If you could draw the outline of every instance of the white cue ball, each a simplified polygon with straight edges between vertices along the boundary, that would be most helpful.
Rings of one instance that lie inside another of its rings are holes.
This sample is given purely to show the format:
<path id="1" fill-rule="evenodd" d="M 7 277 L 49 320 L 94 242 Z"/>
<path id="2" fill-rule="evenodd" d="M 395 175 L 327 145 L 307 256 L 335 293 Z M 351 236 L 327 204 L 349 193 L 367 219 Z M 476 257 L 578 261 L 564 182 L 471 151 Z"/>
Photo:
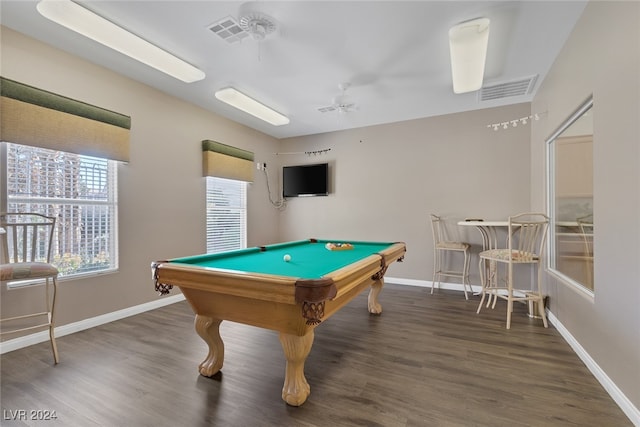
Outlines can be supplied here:
<path id="1" fill-rule="evenodd" d="M 291 256 L 289 254 L 285 254 L 283 258 L 283 259 L 285 262 L 289 262 L 291 260 Z"/>

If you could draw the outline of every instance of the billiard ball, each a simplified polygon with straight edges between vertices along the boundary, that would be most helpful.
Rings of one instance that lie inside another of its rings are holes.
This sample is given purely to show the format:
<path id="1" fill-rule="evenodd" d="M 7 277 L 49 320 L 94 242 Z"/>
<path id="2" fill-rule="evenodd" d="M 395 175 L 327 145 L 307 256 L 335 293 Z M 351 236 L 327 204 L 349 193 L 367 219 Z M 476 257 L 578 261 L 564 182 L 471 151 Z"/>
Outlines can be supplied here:
<path id="1" fill-rule="evenodd" d="M 285 254 L 283 258 L 283 259 L 285 262 L 289 262 L 291 260 L 291 256 L 289 254 Z"/>

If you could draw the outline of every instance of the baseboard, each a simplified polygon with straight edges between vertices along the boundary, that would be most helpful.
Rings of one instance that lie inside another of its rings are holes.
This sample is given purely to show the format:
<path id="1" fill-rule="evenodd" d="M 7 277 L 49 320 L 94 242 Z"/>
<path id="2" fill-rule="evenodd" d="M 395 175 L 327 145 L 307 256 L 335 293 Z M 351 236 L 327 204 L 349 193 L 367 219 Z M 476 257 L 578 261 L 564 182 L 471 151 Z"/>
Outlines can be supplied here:
<path id="1" fill-rule="evenodd" d="M 422 280 L 408 279 L 389 277 L 385 276 L 384 283 L 403 285 L 432 288 L 432 281 Z M 451 283 L 441 282 L 439 288 L 444 289 L 457 291 L 464 292 L 463 285 L 459 283 Z M 477 285 L 470 285 L 474 293 L 479 293 L 481 290 L 481 286 Z M 436 285 L 436 289 L 438 288 Z"/>
<path id="2" fill-rule="evenodd" d="M 55 333 L 56 337 L 60 337 L 108 323 L 162 307 L 185 300 L 184 296 L 180 293 L 169 297 L 159 299 L 146 303 L 113 312 L 61 326 L 55 328 Z M 48 330 L 44 330 L 36 333 L 1 342 L 0 345 L 0 354 L 2 354 L 16 350 L 49 340 Z"/>
<path id="3" fill-rule="evenodd" d="M 553 313 L 547 310 L 547 315 L 549 320 L 586 366 L 625 414 L 635 426 L 640 426 L 640 411 L 626 396 L 599 366 L 596 362 L 554 315 Z"/>

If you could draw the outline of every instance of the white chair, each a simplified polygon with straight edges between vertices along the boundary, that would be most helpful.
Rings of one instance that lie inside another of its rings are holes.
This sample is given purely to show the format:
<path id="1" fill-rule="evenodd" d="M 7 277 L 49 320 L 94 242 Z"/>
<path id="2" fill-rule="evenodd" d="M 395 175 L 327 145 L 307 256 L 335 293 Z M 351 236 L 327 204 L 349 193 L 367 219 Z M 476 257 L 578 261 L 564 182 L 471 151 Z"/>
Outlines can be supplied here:
<path id="1" fill-rule="evenodd" d="M 593 275 L 594 277 L 594 263 L 593 240 L 594 225 L 593 222 L 593 215 L 590 215 L 576 219 L 577 221 L 584 244 L 584 255 L 586 275 L 586 284 L 587 288 L 593 290 L 594 286 Z"/>
<path id="2" fill-rule="evenodd" d="M 546 236 L 549 222 L 549 218 L 545 215 L 540 213 L 523 213 L 509 217 L 508 225 L 507 248 L 486 250 L 480 253 L 480 273 L 482 285 L 482 297 L 476 313 L 480 313 L 486 296 L 490 296 L 487 305 L 488 307 L 493 297 L 493 309 L 498 298 L 505 299 L 507 303 L 507 321 L 506 328 L 510 329 L 514 302 L 519 301 L 537 304 L 539 314 L 543 321 L 544 326 L 548 327 L 544 304 L 544 297 L 541 290 L 541 275 Z M 537 284 L 526 288 L 516 286 L 513 279 L 514 266 L 527 265 L 537 265 Z M 507 268 L 506 283 L 502 286 L 497 279 L 497 267 L 501 264 L 506 264 Z M 485 279 L 486 267 L 482 265 L 488 261 L 493 264 L 488 270 L 492 273 Z"/>
<path id="3" fill-rule="evenodd" d="M 432 280 L 431 293 L 433 294 L 435 282 L 440 287 L 441 277 L 452 277 L 461 279 L 463 287 L 465 298 L 468 299 L 467 287 L 472 291 L 469 281 L 469 265 L 470 261 L 469 252 L 470 245 L 468 243 L 448 240 L 444 220 L 435 214 L 430 214 L 433 237 L 434 267 Z M 447 268 L 447 262 L 452 263 L 451 259 L 445 259 L 445 255 L 459 252 L 464 257 L 462 265 L 460 269 Z"/>
<path id="4" fill-rule="evenodd" d="M 4 286 L 11 283 L 28 281 L 26 282 L 45 280 L 45 292 L 44 311 L 0 319 L 0 323 L 16 325 L 7 330 L 3 329 L 0 335 L 11 334 L 24 331 L 47 327 L 49 331 L 49 335 L 55 363 L 59 361 L 58 352 L 54 332 L 54 319 L 56 298 L 58 269 L 50 263 L 56 218 L 34 213 L 0 213 L 0 283 Z M 18 291 L 20 288 L 14 288 L 10 292 Z M 49 287 L 52 283 L 52 293 Z"/>

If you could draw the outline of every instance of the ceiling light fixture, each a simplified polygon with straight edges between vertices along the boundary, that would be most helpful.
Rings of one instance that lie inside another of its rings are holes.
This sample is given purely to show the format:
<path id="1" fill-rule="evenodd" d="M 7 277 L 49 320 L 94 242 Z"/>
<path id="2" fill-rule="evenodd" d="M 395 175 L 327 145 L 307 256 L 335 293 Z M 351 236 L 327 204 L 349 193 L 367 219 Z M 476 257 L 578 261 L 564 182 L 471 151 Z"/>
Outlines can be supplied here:
<path id="1" fill-rule="evenodd" d="M 215 97 L 221 101 L 226 103 L 238 109 L 254 116 L 275 126 L 287 125 L 291 121 L 287 117 L 281 114 L 231 87 L 226 87 L 215 92 Z"/>
<path id="2" fill-rule="evenodd" d="M 253 12 L 240 17 L 239 22 L 239 26 L 245 31 L 250 34 L 253 39 L 260 41 L 265 39 L 270 34 L 276 30 L 276 25 L 272 18 L 260 13 Z"/>
<path id="3" fill-rule="evenodd" d="M 150 43 L 81 6 L 69 0 L 42 0 L 37 5 L 37 9 L 42 16 L 54 22 L 93 40 L 143 63 L 182 81 L 189 83 L 204 79 L 206 73 Z"/>
<path id="4" fill-rule="evenodd" d="M 490 22 L 488 18 L 479 18 L 461 23 L 450 28 L 449 35 L 450 53 L 454 93 L 459 94 L 479 90 L 482 86 L 489 34 L 489 24 Z"/>

